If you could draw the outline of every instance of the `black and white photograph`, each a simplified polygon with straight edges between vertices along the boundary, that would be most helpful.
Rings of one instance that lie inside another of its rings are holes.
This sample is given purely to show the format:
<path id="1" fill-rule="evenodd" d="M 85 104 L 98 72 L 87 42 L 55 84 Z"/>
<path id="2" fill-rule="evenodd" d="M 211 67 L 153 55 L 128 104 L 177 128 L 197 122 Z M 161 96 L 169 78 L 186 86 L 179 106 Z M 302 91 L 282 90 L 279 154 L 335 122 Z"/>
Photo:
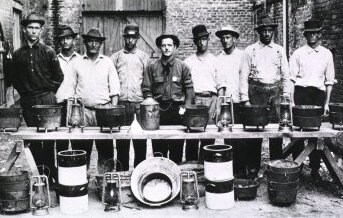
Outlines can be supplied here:
<path id="1" fill-rule="evenodd" d="M 159 218 L 164 217 L 339 217 L 343 216 L 343 1 L 337 0 L 0 0 L 0 216 L 24 218 L 37 216 L 54 218 L 139 217 Z"/>

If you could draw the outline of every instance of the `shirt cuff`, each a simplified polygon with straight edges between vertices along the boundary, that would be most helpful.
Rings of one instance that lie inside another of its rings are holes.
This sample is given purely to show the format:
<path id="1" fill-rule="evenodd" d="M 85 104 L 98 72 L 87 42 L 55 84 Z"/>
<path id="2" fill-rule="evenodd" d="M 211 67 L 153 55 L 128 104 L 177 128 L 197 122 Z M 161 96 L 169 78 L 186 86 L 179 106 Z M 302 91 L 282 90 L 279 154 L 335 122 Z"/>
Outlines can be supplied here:
<path id="1" fill-rule="evenodd" d="M 329 80 L 324 82 L 324 83 L 327 87 L 329 85 L 333 85 L 337 83 L 337 80 L 335 79 L 333 80 Z"/>

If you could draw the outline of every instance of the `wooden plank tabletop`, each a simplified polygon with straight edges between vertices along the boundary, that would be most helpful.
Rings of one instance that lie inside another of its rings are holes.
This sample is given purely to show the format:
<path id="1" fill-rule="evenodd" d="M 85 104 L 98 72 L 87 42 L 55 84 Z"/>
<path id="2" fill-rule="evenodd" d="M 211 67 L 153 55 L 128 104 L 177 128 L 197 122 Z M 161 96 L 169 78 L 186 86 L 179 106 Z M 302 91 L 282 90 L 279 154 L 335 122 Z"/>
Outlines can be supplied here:
<path id="1" fill-rule="evenodd" d="M 304 137 L 308 138 L 315 137 L 333 137 L 343 132 L 332 128 L 331 124 L 327 123 L 323 123 L 319 131 L 316 129 L 305 129 L 302 131 L 296 126 L 292 132 L 282 132 L 278 130 L 278 124 L 268 124 L 262 132 L 261 126 L 258 132 L 255 127 L 249 127 L 244 130 L 242 125 L 238 124 L 234 126 L 232 132 L 218 132 L 216 125 L 208 125 L 205 132 L 201 128 L 188 133 L 186 127 L 182 126 L 160 126 L 160 130 L 148 131 L 144 131 L 137 133 L 128 133 L 129 126 L 122 126 L 120 132 L 100 132 L 100 127 L 85 127 L 83 132 L 78 129 L 72 129 L 70 134 L 67 127 L 61 127 L 56 131 L 43 132 L 41 128 L 41 132 L 37 132 L 37 129 L 32 127 L 21 127 L 18 132 L 4 133 L 0 133 L 0 139 L 4 139 L 41 140 L 79 139 L 156 139 L 178 139 L 183 138 L 187 139 L 198 138 L 217 138 L 215 139 L 224 138 L 276 138 L 284 136 L 294 138 L 300 138 Z"/>

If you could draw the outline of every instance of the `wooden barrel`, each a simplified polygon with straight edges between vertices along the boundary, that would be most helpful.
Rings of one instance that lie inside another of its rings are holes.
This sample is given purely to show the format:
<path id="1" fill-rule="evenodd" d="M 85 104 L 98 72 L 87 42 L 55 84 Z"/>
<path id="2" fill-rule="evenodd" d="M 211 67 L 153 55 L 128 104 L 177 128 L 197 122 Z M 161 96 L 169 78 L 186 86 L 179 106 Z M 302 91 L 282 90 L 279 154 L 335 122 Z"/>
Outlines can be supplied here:
<path id="1" fill-rule="evenodd" d="M 29 200 L 30 196 L 29 191 L 30 187 L 29 186 L 29 177 L 27 171 L 19 171 L 15 172 L 6 172 L 0 173 L 0 212 L 6 214 L 25 212 L 29 212 Z"/>
<path id="2" fill-rule="evenodd" d="M 60 209 L 62 213 L 69 214 L 79 214 L 84 212 L 88 210 L 88 189 L 87 170 L 86 163 L 87 165 L 86 151 L 80 150 L 69 150 L 64 151 L 60 151 L 58 154 L 58 180 L 59 184 L 60 204 Z"/>

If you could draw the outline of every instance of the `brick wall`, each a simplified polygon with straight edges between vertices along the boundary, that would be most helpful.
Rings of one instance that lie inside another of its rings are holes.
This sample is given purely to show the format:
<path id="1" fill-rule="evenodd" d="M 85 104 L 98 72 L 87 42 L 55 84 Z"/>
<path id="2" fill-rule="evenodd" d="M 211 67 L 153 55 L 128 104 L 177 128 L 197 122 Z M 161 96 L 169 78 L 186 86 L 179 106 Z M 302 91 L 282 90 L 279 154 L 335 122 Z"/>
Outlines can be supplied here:
<path id="1" fill-rule="evenodd" d="M 205 24 L 210 32 L 213 32 L 210 36 L 210 42 L 209 47 L 212 52 L 216 54 L 220 52 L 221 46 L 219 39 L 215 36 L 215 32 L 223 25 L 230 24 L 241 31 L 241 35 L 238 47 L 244 48 L 254 41 L 252 6 L 249 0 L 170 0 L 166 0 L 166 25 L 167 29 L 178 35 L 181 41 L 181 45 L 179 49 L 179 57 L 182 59 L 195 52 L 195 47 L 193 44 L 192 35 L 191 31 L 192 27 L 198 24 Z"/>

